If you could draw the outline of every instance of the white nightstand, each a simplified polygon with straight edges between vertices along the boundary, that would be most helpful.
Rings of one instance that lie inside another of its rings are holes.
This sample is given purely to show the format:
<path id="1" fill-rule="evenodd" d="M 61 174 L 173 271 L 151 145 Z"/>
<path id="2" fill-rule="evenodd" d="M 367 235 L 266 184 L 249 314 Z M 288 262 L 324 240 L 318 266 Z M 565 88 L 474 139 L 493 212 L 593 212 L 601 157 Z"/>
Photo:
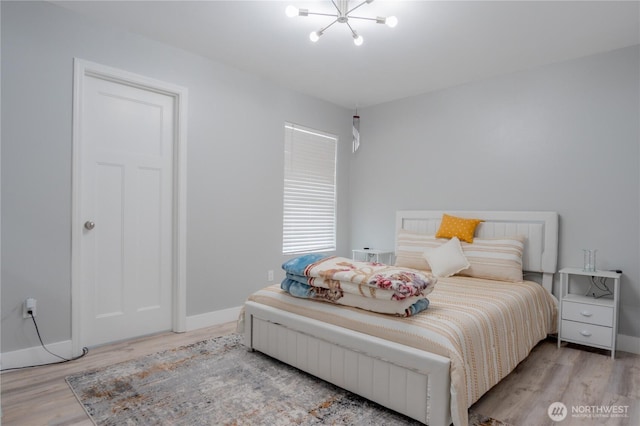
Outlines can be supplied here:
<path id="1" fill-rule="evenodd" d="M 615 356 L 621 273 L 609 271 L 600 271 L 588 272 L 578 268 L 564 268 L 559 271 L 560 275 L 559 323 L 558 348 L 562 341 L 566 341 L 610 350 L 612 360 Z M 613 283 L 613 295 L 605 296 L 599 298 L 569 291 L 569 283 L 571 276 L 584 276 L 586 280 L 595 279 L 607 279 L 607 283 Z"/>
<path id="2" fill-rule="evenodd" d="M 383 263 L 388 265 L 392 265 L 394 253 L 395 252 L 387 250 L 371 249 L 352 249 L 352 256 L 353 260 L 372 262 Z"/>

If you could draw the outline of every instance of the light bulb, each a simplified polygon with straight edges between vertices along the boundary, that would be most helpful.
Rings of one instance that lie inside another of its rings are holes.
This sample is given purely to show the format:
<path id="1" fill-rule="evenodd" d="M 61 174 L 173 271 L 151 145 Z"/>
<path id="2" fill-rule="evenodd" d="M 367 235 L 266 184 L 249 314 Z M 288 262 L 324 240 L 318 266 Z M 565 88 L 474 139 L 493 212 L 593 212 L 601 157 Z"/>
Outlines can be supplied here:
<path id="1" fill-rule="evenodd" d="M 309 37 L 311 41 L 315 43 L 316 42 L 318 41 L 321 34 L 319 32 L 315 31 L 314 31 L 310 33 Z"/>
<path id="2" fill-rule="evenodd" d="M 363 43 L 363 37 L 360 35 L 356 35 L 355 33 L 353 37 L 354 39 L 354 44 L 357 46 L 361 46 Z"/>
<path id="3" fill-rule="evenodd" d="M 292 5 L 290 5 L 286 7 L 285 12 L 286 16 L 291 17 L 299 16 L 298 15 L 299 11 L 297 10 L 299 9 Z"/>
<path id="4" fill-rule="evenodd" d="M 398 21 L 397 17 L 393 16 L 390 16 L 386 18 L 385 22 L 388 27 L 393 28 L 397 26 L 398 22 Z"/>

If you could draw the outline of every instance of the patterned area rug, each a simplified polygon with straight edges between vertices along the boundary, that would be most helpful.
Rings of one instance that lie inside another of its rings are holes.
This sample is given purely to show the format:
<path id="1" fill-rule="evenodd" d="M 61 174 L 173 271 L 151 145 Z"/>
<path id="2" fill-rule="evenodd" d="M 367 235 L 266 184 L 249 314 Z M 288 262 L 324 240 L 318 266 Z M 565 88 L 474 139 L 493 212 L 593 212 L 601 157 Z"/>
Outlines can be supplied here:
<path id="1" fill-rule="evenodd" d="M 100 369 L 66 377 L 67 382 L 95 424 L 100 425 L 317 425 L 419 425 L 420 423 L 325 382 L 257 352 L 250 352 L 242 345 L 242 335 L 229 335 L 165 351 Z M 470 425 L 506 425 L 501 422 L 470 413 Z"/>

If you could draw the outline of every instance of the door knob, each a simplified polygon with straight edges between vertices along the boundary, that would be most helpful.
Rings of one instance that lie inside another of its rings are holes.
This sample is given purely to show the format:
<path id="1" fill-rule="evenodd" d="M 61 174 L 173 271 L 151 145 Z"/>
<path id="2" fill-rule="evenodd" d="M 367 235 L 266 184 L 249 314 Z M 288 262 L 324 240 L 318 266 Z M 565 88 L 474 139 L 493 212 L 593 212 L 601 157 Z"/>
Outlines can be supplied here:
<path id="1" fill-rule="evenodd" d="M 86 221 L 84 224 L 85 229 L 90 230 L 94 229 L 95 225 L 95 223 L 91 221 Z"/>

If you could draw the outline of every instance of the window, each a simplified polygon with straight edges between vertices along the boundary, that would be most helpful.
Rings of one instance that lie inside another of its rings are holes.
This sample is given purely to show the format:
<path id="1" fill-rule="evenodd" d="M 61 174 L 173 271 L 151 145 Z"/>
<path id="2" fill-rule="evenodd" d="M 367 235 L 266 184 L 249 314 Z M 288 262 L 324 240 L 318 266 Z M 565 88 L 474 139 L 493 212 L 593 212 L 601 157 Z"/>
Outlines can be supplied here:
<path id="1" fill-rule="evenodd" d="M 336 167 L 337 137 L 326 133 L 285 122 L 284 210 L 283 215 L 283 254 L 324 251 L 336 250 Z"/>

